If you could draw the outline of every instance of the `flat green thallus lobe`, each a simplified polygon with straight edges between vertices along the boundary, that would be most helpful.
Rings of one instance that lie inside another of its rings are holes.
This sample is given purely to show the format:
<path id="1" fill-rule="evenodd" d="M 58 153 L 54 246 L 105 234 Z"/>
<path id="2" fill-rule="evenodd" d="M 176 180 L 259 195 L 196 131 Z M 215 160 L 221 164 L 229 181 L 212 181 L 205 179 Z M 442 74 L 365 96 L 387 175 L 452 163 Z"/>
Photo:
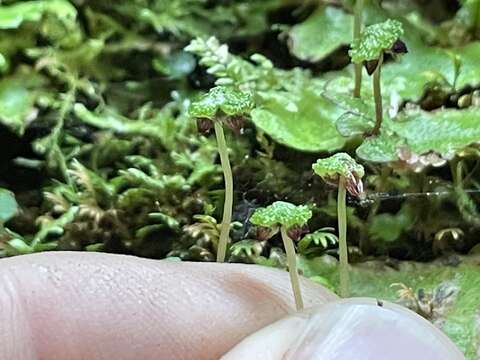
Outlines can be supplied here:
<path id="1" fill-rule="evenodd" d="M 358 178 L 362 178 L 365 173 L 363 166 L 359 164 L 351 157 L 345 153 L 338 153 L 330 157 L 323 159 L 319 159 L 316 163 L 312 165 L 314 172 L 323 179 L 328 182 L 338 182 L 340 176 L 347 178 L 351 177 L 352 175 Z"/>
<path id="2" fill-rule="evenodd" d="M 278 201 L 265 208 L 258 208 L 251 217 L 250 222 L 255 225 L 260 226 L 270 227 L 278 225 L 282 225 L 289 228 L 295 225 L 301 226 L 307 223 L 312 216 L 312 212 L 307 205 L 301 205 L 297 206 L 288 202 Z"/>
<path id="3" fill-rule="evenodd" d="M 191 117 L 200 118 L 206 118 L 212 120 L 214 120 L 219 112 L 229 116 L 244 114 L 253 109 L 254 105 L 252 93 L 243 92 L 233 87 L 222 86 L 218 86 L 213 88 L 207 93 L 202 96 L 198 101 L 192 103 L 189 108 L 189 113 Z"/>
<path id="4" fill-rule="evenodd" d="M 388 19 L 387 21 L 366 27 L 359 37 L 353 40 L 349 54 L 353 63 L 361 63 L 365 61 L 375 60 L 378 59 L 383 52 L 392 48 L 395 43 L 403 34 L 403 28 L 401 23 L 396 20 Z"/>

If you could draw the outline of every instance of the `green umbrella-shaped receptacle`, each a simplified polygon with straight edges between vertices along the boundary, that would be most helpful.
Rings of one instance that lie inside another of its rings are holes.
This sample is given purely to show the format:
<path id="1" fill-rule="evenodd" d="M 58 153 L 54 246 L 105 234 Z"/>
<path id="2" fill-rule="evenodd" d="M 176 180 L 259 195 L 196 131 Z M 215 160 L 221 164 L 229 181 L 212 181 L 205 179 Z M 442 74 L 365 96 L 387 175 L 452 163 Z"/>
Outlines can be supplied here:
<path id="1" fill-rule="evenodd" d="M 303 205 L 297 206 L 288 202 L 278 201 L 265 208 L 258 208 L 250 218 L 250 222 L 255 225 L 270 228 L 280 228 L 281 236 L 284 244 L 289 272 L 297 310 L 299 311 L 303 309 L 303 301 L 301 293 L 297 268 L 295 247 L 292 240 L 288 234 L 288 230 L 296 226 L 304 226 L 312 216 L 312 212 L 307 206 Z"/>
<path id="2" fill-rule="evenodd" d="M 354 64 L 364 64 L 369 75 L 374 75 L 372 80 L 376 114 L 376 120 L 375 125 L 371 133 L 376 136 L 379 132 L 383 118 L 383 109 L 381 89 L 381 67 L 383 63 L 385 54 L 399 54 L 407 52 L 407 46 L 399 39 L 403 34 L 403 29 L 402 24 L 398 21 L 390 19 L 384 22 L 376 24 L 366 27 L 360 35 L 353 40 L 349 54 Z"/>
<path id="3" fill-rule="evenodd" d="M 315 173 L 321 177 L 325 182 L 338 186 L 337 212 L 338 220 L 339 241 L 340 275 L 340 295 L 343 297 L 349 297 L 348 253 L 347 242 L 347 226 L 346 203 L 346 191 L 355 196 L 360 196 L 363 192 L 363 184 L 361 179 L 364 175 L 364 168 L 346 153 L 339 153 L 327 158 L 318 160 L 312 167 Z"/>
<path id="4" fill-rule="evenodd" d="M 228 150 L 222 125 L 223 124 L 235 129 L 244 117 L 247 116 L 254 106 L 253 98 L 251 94 L 243 92 L 232 87 L 220 86 L 213 88 L 197 101 L 192 103 L 189 108 L 189 115 L 197 120 L 197 124 L 200 131 L 207 132 L 214 128 L 216 136 L 218 150 L 224 175 L 225 189 L 225 197 L 220 235 L 217 250 L 217 262 L 223 262 L 225 259 L 231 221 L 233 204 L 233 177 L 230 163 L 228 155 Z"/>

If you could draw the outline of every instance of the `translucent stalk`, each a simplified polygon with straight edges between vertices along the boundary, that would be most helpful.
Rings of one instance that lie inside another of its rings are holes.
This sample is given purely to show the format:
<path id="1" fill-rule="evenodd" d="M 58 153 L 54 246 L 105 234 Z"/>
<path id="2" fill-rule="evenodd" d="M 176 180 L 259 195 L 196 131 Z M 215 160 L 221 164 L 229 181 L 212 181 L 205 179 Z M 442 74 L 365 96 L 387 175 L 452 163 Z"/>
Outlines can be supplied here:
<path id="1" fill-rule="evenodd" d="M 345 178 L 342 176 L 339 181 L 339 185 L 337 203 L 338 228 L 339 234 L 339 250 L 340 266 L 339 270 L 340 280 L 340 297 L 349 297 L 349 285 L 348 262 L 347 232 L 347 224 L 346 201 L 346 191 Z"/>
<path id="2" fill-rule="evenodd" d="M 218 149 L 219 154 L 224 175 L 225 189 L 225 196 L 222 221 L 219 241 L 217 251 L 217 255 L 216 262 L 225 262 L 226 251 L 229 238 L 230 225 L 232 217 L 233 197 L 233 177 L 230 163 L 228 155 L 228 151 L 222 126 L 220 122 L 215 121 L 214 126 Z"/>
<path id="3" fill-rule="evenodd" d="M 383 62 L 383 52 L 379 59 L 378 64 L 373 74 L 373 89 L 375 104 L 375 113 L 376 119 L 374 129 L 371 131 L 374 136 L 379 134 L 383 119 L 383 109 L 381 87 L 381 69 Z"/>
<path id="4" fill-rule="evenodd" d="M 299 311 L 303 310 L 304 306 L 300 288 L 299 279 L 296 261 L 296 254 L 294 246 L 292 239 L 288 235 L 286 229 L 281 225 L 281 234 L 286 253 L 287 259 L 288 269 L 296 306 L 296 310 Z"/>
<path id="5" fill-rule="evenodd" d="M 353 40 L 359 37 L 361 32 L 362 26 L 363 4 L 363 0 L 356 0 L 354 11 L 354 13 Z M 354 89 L 353 96 L 359 99 L 361 95 L 362 73 L 362 63 L 358 64 L 355 64 L 355 84 Z"/>

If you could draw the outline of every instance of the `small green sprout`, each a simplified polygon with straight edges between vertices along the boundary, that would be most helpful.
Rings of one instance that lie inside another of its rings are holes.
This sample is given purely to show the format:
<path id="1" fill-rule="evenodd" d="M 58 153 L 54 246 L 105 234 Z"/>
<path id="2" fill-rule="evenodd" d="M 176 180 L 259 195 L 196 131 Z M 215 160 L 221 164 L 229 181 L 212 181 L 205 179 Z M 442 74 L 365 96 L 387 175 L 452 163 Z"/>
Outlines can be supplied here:
<path id="1" fill-rule="evenodd" d="M 220 86 L 213 88 L 198 101 L 191 104 L 189 110 L 190 116 L 197 119 L 197 126 L 201 132 L 209 132 L 213 126 L 216 135 L 218 150 L 224 175 L 225 187 L 225 197 L 220 237 L 217 252 L 217 262 L 224 262 L 225 259 L 232 215 L 233 201 L 233 177 L 230 163 L 228 155 L 228 150 L 222 125 L 222 123 L 235 130 L 239 130 L 242 125 L 242 118 L 252 110 L 254 105 L 252 97 L 249 93 L 245 93 L 231 87 Z"/>
<path id="2" fill-rule="evenodd" d="M 312 216 L 312 212 L 307 206 L 303 205 L 297 206 L 288 202 L 278 201 L 265 208 L 258 208 L 251 217 L 250 222 L 255 225 L 270 228 L 276 229 L 280 228 L 281 236 L 284 244 L 292 287 L 297 311 L 303 310 L 303 301 L 301 293 L 297 268 L 295 248 L 289 232 L 305 225 Z"/>
<path id="3" fill-rule="evenodd" d="M 376 118 L 375 126 L 372 131 L 372 135 L 378 135 L 383 119 L 383 110 L 381 90 L 381 67 L 383 63 L 385 54 L 399 54 L 407 52 L 407 47 L 400 39 L 403 33 L 403 29 L 402 24 L 398 21 L 390 19 L 382 23 L 376 24 L 366 27 L 359 37 L 355 38 L 348 53 L 355 64 L 364 64 L 369 75 L 373 75 L 373 90 L 375 102 Z"/>
<path id="4" fill-rule="evenodd" d="M 250 240 L 242 240 L 237 242 L 232 245 L 230 250 L 232 255 L 238 257 L 248 260 L 252 261 L 260 256 L 265 246 L 265 242 L 254 240 Z"/>
<path id="5" fill-rule="evenodd" d="M 355 160 L 345 153 L 339 153 L 325 159 L 319 159 L 312 167 L 315 173 L 321 177 L 326 183 L 338 185 L 337 211 L 338 215 L 339 241 L 340 273 L 340 295 L 343 297 L 349 297 L 349 292 L 348 260 L 347 233 L 346 196 L 346 191 L 355 196 L 360 197 L 363 193 L 363 186 L 361 178 L 364 176 L 364 168 L 355 162 Z"/>
<path id="6" fill-rule="evenodd" d="M 306 235 L 298 242 L 298 249 L 299 253 L 305 255 L 309 255 L 315 253 L 316 249 L 321 248 L 323 250 L 327 248 L 330 244 L 334 245 L 338 243 L 338 237 L 334 234 L 330 232 L 336 229 L 329 227 L 324 227 Z M 311 248 L 311 244 L 313 244 L 316 246 Z"/>

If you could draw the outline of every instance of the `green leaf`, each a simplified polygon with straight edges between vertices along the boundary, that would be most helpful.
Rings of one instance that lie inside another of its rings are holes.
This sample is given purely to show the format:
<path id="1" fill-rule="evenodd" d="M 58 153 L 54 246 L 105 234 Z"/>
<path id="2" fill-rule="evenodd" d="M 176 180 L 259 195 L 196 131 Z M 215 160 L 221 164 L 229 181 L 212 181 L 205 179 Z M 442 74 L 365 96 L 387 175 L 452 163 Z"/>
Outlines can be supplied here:
<path id="1" fill-rule="evenodd" d="M 132 120 L 124 117 L 112 111 L 107 108 L 104 112 L 98 114 L 89 110 L 81 103 L 74 104 L 74 113 L 78 118 L 87 124 L 100 129 L 109 130 L 117 134 L 138 135 L 156 139 L 167 149 L 175 145 L 175 137 L 178 129 L 175 125 L 175 119 L 168 116 L 164 117 L 160 115 L 149 121 L 139 120 Z"/>
<path id="2" fill-rule="evenodd" d="M 6 189 L 0 188 L 0 224 L 3 224 L 9 220 L 17 214 L 19 210 L 19 208 L 15 198 L 14 194 Z"/>
<path id="3" fill-rule="evenodd" d="M 389 19 L 382 23 L 376 24 L 366 27 L 359 38 L 353 40 L 350 52 L 349 53 L 354 63 L 361 63 L 365 61 L 378 59 L 382 52 L 390 49 L 403 33 L 403 29 L 402 24 L 398 21 Z"/>
<path id="4" fill-rule="evenodd" d="M 345 78 L 339 77 L 335 83 L 331 84 L 326 88 L 324 96 L 336 105 L 342 108 L 346 111 L 351 113 L 365 118 L 369 118 L 373 119 L 375 115 L 375 111 L 374 108 L 375 104 L 372 96 L 366 96 L 363 98 L 355 98 L 349 93 L 342 92 L 337 90 L 344 90 L 345 86 L 349 86 L 345 82 Z"/>
<path id="5" fill-rule="evenodd" d="M 420 111 L 408 114 L 403 121 L 398 121 L 394 123 L 394 129 L 397 134 L 406 140 L 408 146 L 415 152 L 421 154 L 430 151 L 434 151 L 445 156 L 450 156 L 458 151 L 463 149 L 468 146 L 479 141 L 480 137 L 479 114 L 478 108 L 470 108 L 463 110 L 451 109 L 428 112 Z"/>
<path id="6" fill-rule="evenodd" d="M 391 214 L 387 213 L 374 215 L 368 231 L 371 238 L 376 241 L 387 242 L 393 242 L 398 240 L 403 233 L 411 229 L 414 223 L 414 214 L 410 206 L 403 206 L 401 210 L 396 214 Z"/>
<path id="7" fill-rule="evenodd" d="M 168 215 L 160 212 L 153 212 L 155 213 L 150 213 L 148 214 L 149 218 L 157 222 L 161 223 L 161 225 L 165 225 L 169 228 L 174 230 L 178 230 L 180 229 L 180 225 L 179 221 L 171 216 Z"/>
<path id="8" fill-rule="evenodd" d="M 96 244 L 92 244 L 85 246 L 85 250 L 91 252 L 99 252 L 104 251 L 105 245 L 104 243 L 94 243 Z"/>
<path id="9" fill-rule="evenodd" d="M 155 178 L 150 176 L 142 171 L 138 169 L 132 168 L 127 168 L 129 169 L 119 171 L 124 181 L 133 186 L 140 187 L 150 190 L 160 192 L 160 193 L 165 192 L 184 191 L 189 190 L 189 186 L 186 182 L 185 178 L 178 174 L 174 175 L 163 175 L 159 178 Z"/>
<path id="10" fill-rule="evenodd" d="M 35 22 L 40 20 L 45 13 L 49 13 L 54 15 L 65 22 L 75 20 L 77 13 L 75 8 L 69 1 L 63 0 L 39 0 L 33 1 L 17 2 L 13 4 L 0 6 L 0 29 L 16 29 L 26 21 Z"/>
<path id="11" fill-rule="evenodd" d="M 336 127 L 338 131 L 342 136 L 349 137 L 363 134 L 373 129 L 374 125 L 374 112 L 375 106 L 372 100 L 370 98 L 368 102 L 365 99 L 355 98 L 348 94 L 340 93 L 327 89 L 326 96 L 334 103 L 338 106 L 344 108 L 345 112 L 338 119 L 336 123 Z"/>
<path id="12" fill-rule="evenodd" d="M 404 142 L 397 136 L 390 133 L 387 134 L 381 133 L 380 136 L 367 138 L 361 145 L 357 148 L 356 153 L 360 158 L 367 161 L 378 162 L 390 162 L 398 160 L 397 150 Z"/>
<path id="13" fill-rule="evenodd" d="M 294 26 L 288 31 L 289 41 L 289 46 L 292 53 L 300 59 L 316 62 L 326 57 L 339 47 L 348 44 L 351 40 L 353 29 L 352 16 L 345 13 L 342 9 L 328 6 L 319 9 L 306 20 L 300 24 Z"/>
<path id="14" fill-rule="evenodd" d="M 307 223 L 312 216 L 312 212 L 307 205 L 303 205 L 297 206 L 288 202 L 278 201 L 265 208 L 258 208 L 250 218 L 250 222 L 255 225 L 269 227 L 280 225 L 284 226 L 288 228 L 295 225 L 301 226 Z"/>
<path id="15" fill-rule="evenodd" d="M 359 179 L 363 177 L 365 172 L 363 166 L 359 164 L 351 157 L 345 153 L 338 153 L 333 155 L 328 158 L 322 159 L 318 159 L 316 163 L 312 165 L 314 172 L 319 176 L 325 180 L 329 182 L 333 180 L 336 182 L 340 176 L 347 178 L 354 177 Z"/>
<path id="16" fill-rule="evenodd" d="M 7 242 L 8 246 L 12 248 L 12 252 L 16 255 L 20 255 L 29 254 L 34 252 L 34 249 L 23 241 L 23 239 L 15 238 Z"/>
<path id="17" fill-rule="evenodd" d="M 324 249 L 328 248 L 329 243 L 333 245 L 338 243 L 338 239 L 336 235 L 326 230 L 333 230 L 333 228 L 322 228 L 312 233 L 308 234 L 301 239 L 298 244 L 298 252 L 305 255 L 305 253 L 312 243 L 318 247 L 322 247 Z"/>
<path id="18" fill-rule="evenodd" d="M 105 179 L 98 173 L 87 168 L 82 164 L 78 160 L 74 159 L 71 164 L 68 173 L 75 182 L 83 191 L 83 193 L 87 194 L 99 202 L 111 202 L 115 194 L 115 187 Z"/>
<path id="19" fill-rule="evenodd" d="M 241 240 L 231 245 L 230 250 L 231 254 L 235 256 L 240 257 L 255 258 L 261 255 L 264 247 L 260 241 L 254 240 Z"/>
<path id="20" fill-rule="evenodd" d="M 291 92 L 271 92 L 263 94 L 261 105 L 252 111 L 251 117 L 254 124 L 278 142 L 298 150 L 311 152 L 328 151 L 334 151 L 343 147 L 347 140 L 336 131 L 335 122 L 343 111 L 334 104 L 312 90 L 305 87 Z"/>
<path id="21" fill-rule="evenodd" d="M 227 115 L 240 115 L 248 113 L 253 109 L 254 105 L 252 94 L 240 91 L 232 87 L 222 86 L 218 86 L 211 89 L 208 93 L 203 95 L 200 100 L 192 103 L 189 108 L 189 113 L 191 117 L 200 118 L 206 118 L 214 120 L 218 113 L 220 111 Z"/>
<path id="22" fill-rule="evenodd" d="M 452 109 L 439 110 L 430 112 L 416 111 L 408 113 L 393 122 L 389 126 L 393 134 L 389 131 L 382 133 L 379 137 L 368 139 L 357 149 L 357 155 L 365 160 L 377 162 L 387 162 L 399 160 L 398 151 L 400 147 L 406 147 L 414 153 L 419 155 L 434 151 L 445 158 L 450 158 L 470 145 L 479 141 L 480 137 L 480 127 L 478 126 L 479 112 L 477 108 L 469 108 L 464 110 Z"/>
<path id="23" fill-rule="evenodd" d="M 171 156 L 174 163 L 190 172 L 190 176 L 188 178 L 188 183 L 192 185 L 196 183 L 205 185 L 215 182 L 215 178 L 222 172 L 220 165 L 216 163 L 218 152 L 216 144 L 205 137 L 196 138 L 195 146 L 199 148 L 194 151 L 187 149 L 183 152 L 172 151 Z"/>
<path id="24" fill-rule="evenodd" d="M 388 92 L 394 91 L 399 93 L 403 98 L 416 100 L 421 97 L 428 85 L 439 81 L 443 82 L 445 78 L 453 78 L 453 62 L 448 58 L 444 52 L 438 49 L 425 47 L 418 52 L 410 48 L 411 56 L 406 57 L 397 62 L 385 65 L 382 70 L 382 86 Z"/>
<path id="25" fill-rule="evenodd" d="M 366 118 L 353 113 L 347 112 L 340 117 L 337 121 L 336 127 L 338 131 L 342 136 L 349 137 L 356 135 L 361 135 L 367 133 L 373 129 L 374 125 L 374 121 L 370 118 Z"/>
<path id="26" fill-rule="evenodd" d="M 56 241 L 49 241 L 49 242 L 37 244 L 33 250 L 36 252 L 51 251 L 57 249 L 58 245 L 58 242 Z"/>
<path id="27" fill-rule="evenodd" d="M 66 213 L 62 214 L 59 218 L 50 220 L 42 223 L 40 229 L 34 237 L 30 245 L 34 251 L 42 251 L 44 245 L 50 247 L 49 243 L 43 243 L 49 236 L 53 236 L 57 237 L 63 235 L 64 231 L 64 227 L 74 221 L 75 217 L 79 210 L 79 206 L 71 206 Z"/>
<path id="28" fill-rule="evenodd" d="M 22 78 L 11 77 L 0 80 L 0 122 L 9 128 L 18 135 L 23 135 L 24 132 L 27 125 L 27 120 L 31 112 L 32 114 L 35 97 L 34 93 L 27 88 Z"/>
<path id="29" fill-rule="evenodd" d="M 382 68 L 382 87 L 389 92 L 396 92 L 405 99 L 417 100 L 422 96 L 427 88 L 440 85 L 448 92 L 454 89 L 460 89 L 469 86 L 478 86 L 480 82 L 480 73 L 478 69 L 478 59 L 480 55 L 480 42 L 472 42 L 464 46 L 446 49 L 427 45 L 419 38 L 415 28 L 405 25 L 405 34 L 404 39 L 408 46 L 410 56 L 403 57 L 398 61 L 387 63 Z M 460 64 L 457 72 L 456 68 L 456 62 Z"/>
<path id="30" fill-rule="evenodd" d="M 462 0 L 462 6 L 455 16 L 455 20 L 457 21 L 468 29 L 474 31 L 480 28 L 480 0 Z"/>

